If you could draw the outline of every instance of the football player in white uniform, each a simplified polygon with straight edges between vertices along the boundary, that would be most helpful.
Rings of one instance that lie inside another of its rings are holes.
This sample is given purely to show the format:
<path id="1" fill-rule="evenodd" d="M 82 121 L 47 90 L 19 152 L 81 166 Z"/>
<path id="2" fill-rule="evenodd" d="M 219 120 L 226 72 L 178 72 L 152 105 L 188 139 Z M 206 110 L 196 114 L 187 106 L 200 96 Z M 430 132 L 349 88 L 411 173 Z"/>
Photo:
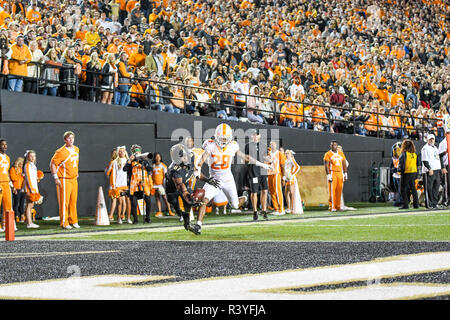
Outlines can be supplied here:
<path id="1" fill-rule="evenodd" d="M 215 131 L 214 140 L 208 140 L 204 142 L 203 147 L 204 152 L 199 163 L 199 169 L 206 160 L 209 166 L 210 176 L 220 182 L 220 187 L 215 187 L 207 183 L 204 186 L 205 194 L 202 205 L 199 209 L 197 224 L 191 226 L 190 230 L 197 235 L 201 233 L 201 226 L 205 214 L 206 206 L 212 198 L 213 199 L 222 190 L 228 200 L 228 202 L 232 208 L 237 209 L 247 200 L 245 196 L 238 197 L 235 181 L 231 169 L 231 165 L 235 155 L 250 163 L 261 167 L 267 170 L 271 168 L 271 166 L 258 161 L 251 157 L 239 151 L 239 146 L 237 142 L 233 140 L 233 133 L 231 127 L 226 124 L 220 124 Z"/>

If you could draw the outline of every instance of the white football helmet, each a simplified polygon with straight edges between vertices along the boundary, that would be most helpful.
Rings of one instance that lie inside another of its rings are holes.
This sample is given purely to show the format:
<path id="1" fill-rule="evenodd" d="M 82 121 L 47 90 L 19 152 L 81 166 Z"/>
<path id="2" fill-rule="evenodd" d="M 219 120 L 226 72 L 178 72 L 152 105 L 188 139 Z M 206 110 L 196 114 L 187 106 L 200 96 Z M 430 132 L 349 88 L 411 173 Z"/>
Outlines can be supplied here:
<path id="1" fill-rule="evenodd" d="M 233 138 L 233 134 L 232 130 L 230 126 L 226 124 L 220 124 L 220 125 L 216 127 L 214 138 L 216 143 L 219 147 L 223 148 L 231 142 Z"/>

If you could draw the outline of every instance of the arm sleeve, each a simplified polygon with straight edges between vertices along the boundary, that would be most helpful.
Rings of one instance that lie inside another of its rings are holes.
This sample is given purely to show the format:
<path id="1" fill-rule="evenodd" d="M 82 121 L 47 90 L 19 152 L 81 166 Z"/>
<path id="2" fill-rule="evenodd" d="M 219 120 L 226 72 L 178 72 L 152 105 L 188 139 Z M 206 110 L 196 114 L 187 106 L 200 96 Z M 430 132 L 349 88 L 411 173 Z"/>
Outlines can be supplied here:
<path id="1" fill-rule="evenodd" d="M 423 164 L 429 171 L 431 168 L 428 161 L 422 161 Z"/>
<path id="2" fill-rule="evenodd" d="M 398 172 L 403 173 L 404 173 L 405 167 L 405 153 L 402 153 L 399 159 L 399 161 Z"/>

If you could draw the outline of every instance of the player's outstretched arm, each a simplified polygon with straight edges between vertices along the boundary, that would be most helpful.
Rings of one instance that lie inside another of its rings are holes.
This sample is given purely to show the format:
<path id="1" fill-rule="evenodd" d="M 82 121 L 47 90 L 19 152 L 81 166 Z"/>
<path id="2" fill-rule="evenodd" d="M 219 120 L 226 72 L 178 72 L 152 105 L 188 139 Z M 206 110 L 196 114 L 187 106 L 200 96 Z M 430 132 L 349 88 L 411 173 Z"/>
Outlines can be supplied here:
<path id="1" fill-rule="evenodd" d="M 272 166 L 261 162 L 255 159 L 249 155 L 246 155 L 240 151 L 237 151 L 237 156 L 244 160 L 244 161 L 250 163 L 248 164 L 253 164 L 257 166 L 261 167 L 267 170 L 273 169 L 272 168 Z"/>

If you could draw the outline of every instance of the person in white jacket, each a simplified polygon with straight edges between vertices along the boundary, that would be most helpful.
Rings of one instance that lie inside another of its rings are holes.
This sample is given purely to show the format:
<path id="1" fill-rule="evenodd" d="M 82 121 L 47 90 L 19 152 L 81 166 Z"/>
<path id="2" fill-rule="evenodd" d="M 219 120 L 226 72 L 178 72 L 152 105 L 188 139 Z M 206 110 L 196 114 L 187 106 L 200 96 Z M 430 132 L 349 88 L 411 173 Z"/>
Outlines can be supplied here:
<path id="1" fill-rule="evenodd" d="M 31 93 L 37 93 L 37 79 L 39 79 L 41 71 L 41 67 L 40 63 L 43 63 L 45 59 L 44 55 L 38 47 L 37 41 L 31 41 L 29 44 L 29 48 L 31 55 L 31 61 L 28 65 L 27 70 L 27 74 L 30 79 L 25 79 L 24 84 L 24 91 Z"/>
<path id="2" fill-rule="evenodd" d="M 299 171 L 300 167 L 295 160 L 294 155 L 295 153 L 291 150 L 285 150 L 286 160 L 284 166 L 284 175 L 283 179 L 286 183 L 286 195 L 287 207 L 290 208 L 285 211 L 293 214 L 300 214 L 304 213 L 302 203 L 301 197 L 298 186 L 297 178 L 296 176 Z"/>

